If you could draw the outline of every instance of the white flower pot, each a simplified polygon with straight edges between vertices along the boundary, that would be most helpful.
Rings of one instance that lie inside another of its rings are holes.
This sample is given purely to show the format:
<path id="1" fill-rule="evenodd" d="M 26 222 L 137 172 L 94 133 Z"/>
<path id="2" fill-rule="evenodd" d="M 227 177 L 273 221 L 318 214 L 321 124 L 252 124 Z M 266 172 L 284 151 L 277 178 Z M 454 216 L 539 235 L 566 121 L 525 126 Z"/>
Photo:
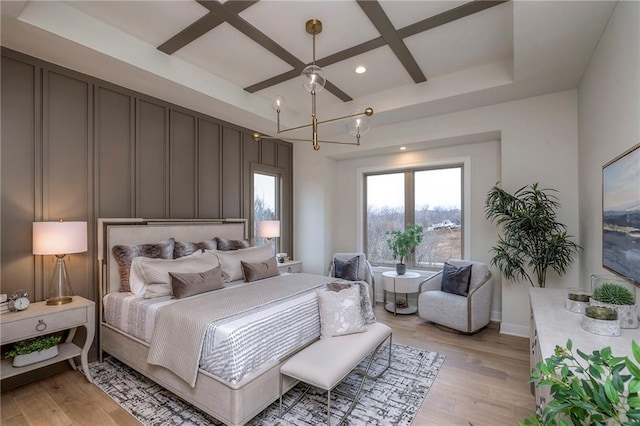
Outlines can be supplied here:
<path id="1" fill-rule="evenodd" d="M 568 311 L 576 313 L 583 314 L 585 313 L 585 308 L 589 306 L 589 302 L 581 302 L 572 300 L 568 298 L 566 300 L 565 306 Z"/>
<path id="2" fill-rule="evenodd" d="M 54 357 L 58 355 L 58 345 L 41 351 L 32 352 L 28 354 L 21 355 L 17 355 L 13 360 L 13 367 L 22 367 L 31 364 L 46 360 Z"/>
<path id="3" fill-rule="evenodd" d="M 591 298 L 590 301 L 590 306 L 600 306 L 612 308 L 617 309 L 618 313 L 618 318 L 620 322 L 620 327 L 624 329 L 633 329 L 638 328 L 639 324 L 638 319 L 637 308 L 637 304 L 631 305 L 616 305 L 600 302 Z"/>
<path id="4" fill-rule="evenodd" d="M 620 328 L 620 320 L 604 320 L 596 319 L 583 315 L 582 320 L 582 328 L 594 334 L 606 336 L 620 336 L 621 333 Z"/>

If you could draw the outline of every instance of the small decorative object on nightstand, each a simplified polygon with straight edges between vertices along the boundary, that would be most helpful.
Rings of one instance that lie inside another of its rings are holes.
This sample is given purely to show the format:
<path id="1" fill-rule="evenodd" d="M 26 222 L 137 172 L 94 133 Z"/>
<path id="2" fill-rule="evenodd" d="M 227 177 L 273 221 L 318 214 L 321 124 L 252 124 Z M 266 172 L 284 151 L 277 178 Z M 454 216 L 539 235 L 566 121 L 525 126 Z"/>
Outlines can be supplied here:
<path id="1" fill-rule="evenodd" d="M 14 292 L 8 302 L 8 307 L 9 311 L 15 312 L 24 310 L 28 308 L 30 304 L 30 299 L 29 301 L 28 294 L 23 290 L 19 290 Z"/>
<path id="2" fill-rule="evenodd" d="M 2 360 L 0 364 L 0 379 L 5 379 L 62 361 L 68 360 L 72 368 L 76 369 L 74 357 L 80 357 L 83 372 L 89 382 L 92 381 L 88 366 L 88 353 L 94 338 L 95 330 L 95 302 L 74 295 L 72 302 L 57 306 L 50 306 L 43 302 L 33 303 L 28 310 L 7 313 L 0 316 L 0 339 L 2 345 L 34 338 L 69 329 L 69 334 L 64 343 L 58 344 L 58 355 L 48 359 L 19 367 L 14 367 L 11 360 Z M 82 347 L 77 346 L 73 341 L 78 327 L 84 327 L 86 331 L 86 337 Z"/>
<path id="3" fill-rule="evenodd" d="M 281 274 L 282 273 L 298 273 L 302 272 L 302 261 L 288 260 L 283 261 L 285 262 L 279 263 L 278 264 L 278 268 Z"/>
<path id="4" fill-rule="evenodd" d="M 408 295 L 411 293 L 418 293 L 419 289 L 420 275 L 415 272 L 406 272 L 400 276 L 396 271 L 387 271 L 383 273 L 383 287 L 385 308 L 389 311 L 394 313 L 394 315 L 401 314 L 412 314 L 417 312 L 417 305 L 410 305 Z M 386 296 L 388 291 L 394 294 L 393 301 L 387 302 Z M 402 299 L 397 297 L 398 292 L 406 294 Z"/>

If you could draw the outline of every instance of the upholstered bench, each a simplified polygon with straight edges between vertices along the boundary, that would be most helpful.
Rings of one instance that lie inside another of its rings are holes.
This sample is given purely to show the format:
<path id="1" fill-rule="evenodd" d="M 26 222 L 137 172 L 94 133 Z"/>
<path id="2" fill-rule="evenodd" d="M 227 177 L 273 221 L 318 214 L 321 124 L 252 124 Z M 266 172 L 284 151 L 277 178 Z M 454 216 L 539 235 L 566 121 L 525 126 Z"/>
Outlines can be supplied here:
<path id="1" fill-rule="evenodd" d="M 363 377 L 355 395 L 347 395 L 353 399 L 349 409 L 340 420 L 339 425 L 346 419 L 356 405 L 363 387 L 365 378 L 374 380 L 380 377 L 391 364 L 391 348 L 392 330 L 386 325 L 379 323 L 368 324 L 366 332 L 328 338 L 317 341 L 292 356 L 280 368 L 280 416 L 282 417 L 283 376 L 287 376 L 296 379 L 309 385 L 296 401 L 287 408 L 286 413 L 303 398 L 311 386 L 327 391 L 327 424 L 331 425 L 330 415 L 332 390 L 348 376 L 354 373 Z M 389 347 L 388 362 L 384 370 L 375 375 L 370 375 L 369 371 L 378 352 L 385 340 L 389 340 Z M 365 369 L 355 369 L 370 353 L 372 353 Z"/>

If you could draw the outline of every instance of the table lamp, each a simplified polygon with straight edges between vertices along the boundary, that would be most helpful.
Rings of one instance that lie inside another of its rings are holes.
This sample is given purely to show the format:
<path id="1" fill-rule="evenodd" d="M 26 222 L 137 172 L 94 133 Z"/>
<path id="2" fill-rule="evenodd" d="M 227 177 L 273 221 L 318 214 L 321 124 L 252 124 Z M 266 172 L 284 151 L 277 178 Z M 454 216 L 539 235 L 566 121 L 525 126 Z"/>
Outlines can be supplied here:
<path id="1" fill-rule="evenodd" d="M 265 221 L 259 221 L 258 226 L 258 236 L 261 237 L 266 238 L 270 244 L 272 238 L 276 238 L 280 236 L 280 220 L 267 220 Z M 277 251 L 275 247 L 273 252 Z"/>
<path id="2" fill-rule="evenodd" d="M 71 302 L 73 294 L 65 264 L 64 258 L 67 254 L 87 252 L 87 222 L 73 221 L 64 223 L 61 219 L 59 222 L 33 222 L 33 255 L 55 255 L 57 259 L 57 263 L 50 282 L 49 291 L 46 303 L 48 305 L 59 305 Z"/>

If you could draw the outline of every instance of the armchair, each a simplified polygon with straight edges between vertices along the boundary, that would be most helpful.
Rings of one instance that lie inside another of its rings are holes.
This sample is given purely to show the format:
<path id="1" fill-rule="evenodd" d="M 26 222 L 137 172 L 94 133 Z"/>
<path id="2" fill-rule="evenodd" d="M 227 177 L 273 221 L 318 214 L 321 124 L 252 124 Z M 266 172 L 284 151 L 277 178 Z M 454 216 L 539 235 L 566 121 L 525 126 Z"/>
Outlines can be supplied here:
<path id="1" fill-rule="evenodd" d="M 366 258 L 365 253 L 334 253 L 331 260 L 328 270 L 327 275 L 331 277 L 336 277 L 334 264 L 334 260 L 337 259 L 345 262 L 357 256 L 358 258 L 358 276 L 360 280 L 368 283 L 371 288 L 370 294 L 371 298 L 371 303 L 375 308 L 375 281 L 373 271 L 371 265 Z"/>
<path id="2" fill-rule="evenodd" d="M 441 291 L 442 271 L 420 283 L 418 303 L 418 315 L 425 320 L 465 333 L 474 333 L 489 324 L 493 282 L 492 274 L 489 270 L 487 265 L 483 263 L 456 259 L 446 261 L 452 265 L 458 267 L 472 264 L 469 289 L 466 297 Z"/>

